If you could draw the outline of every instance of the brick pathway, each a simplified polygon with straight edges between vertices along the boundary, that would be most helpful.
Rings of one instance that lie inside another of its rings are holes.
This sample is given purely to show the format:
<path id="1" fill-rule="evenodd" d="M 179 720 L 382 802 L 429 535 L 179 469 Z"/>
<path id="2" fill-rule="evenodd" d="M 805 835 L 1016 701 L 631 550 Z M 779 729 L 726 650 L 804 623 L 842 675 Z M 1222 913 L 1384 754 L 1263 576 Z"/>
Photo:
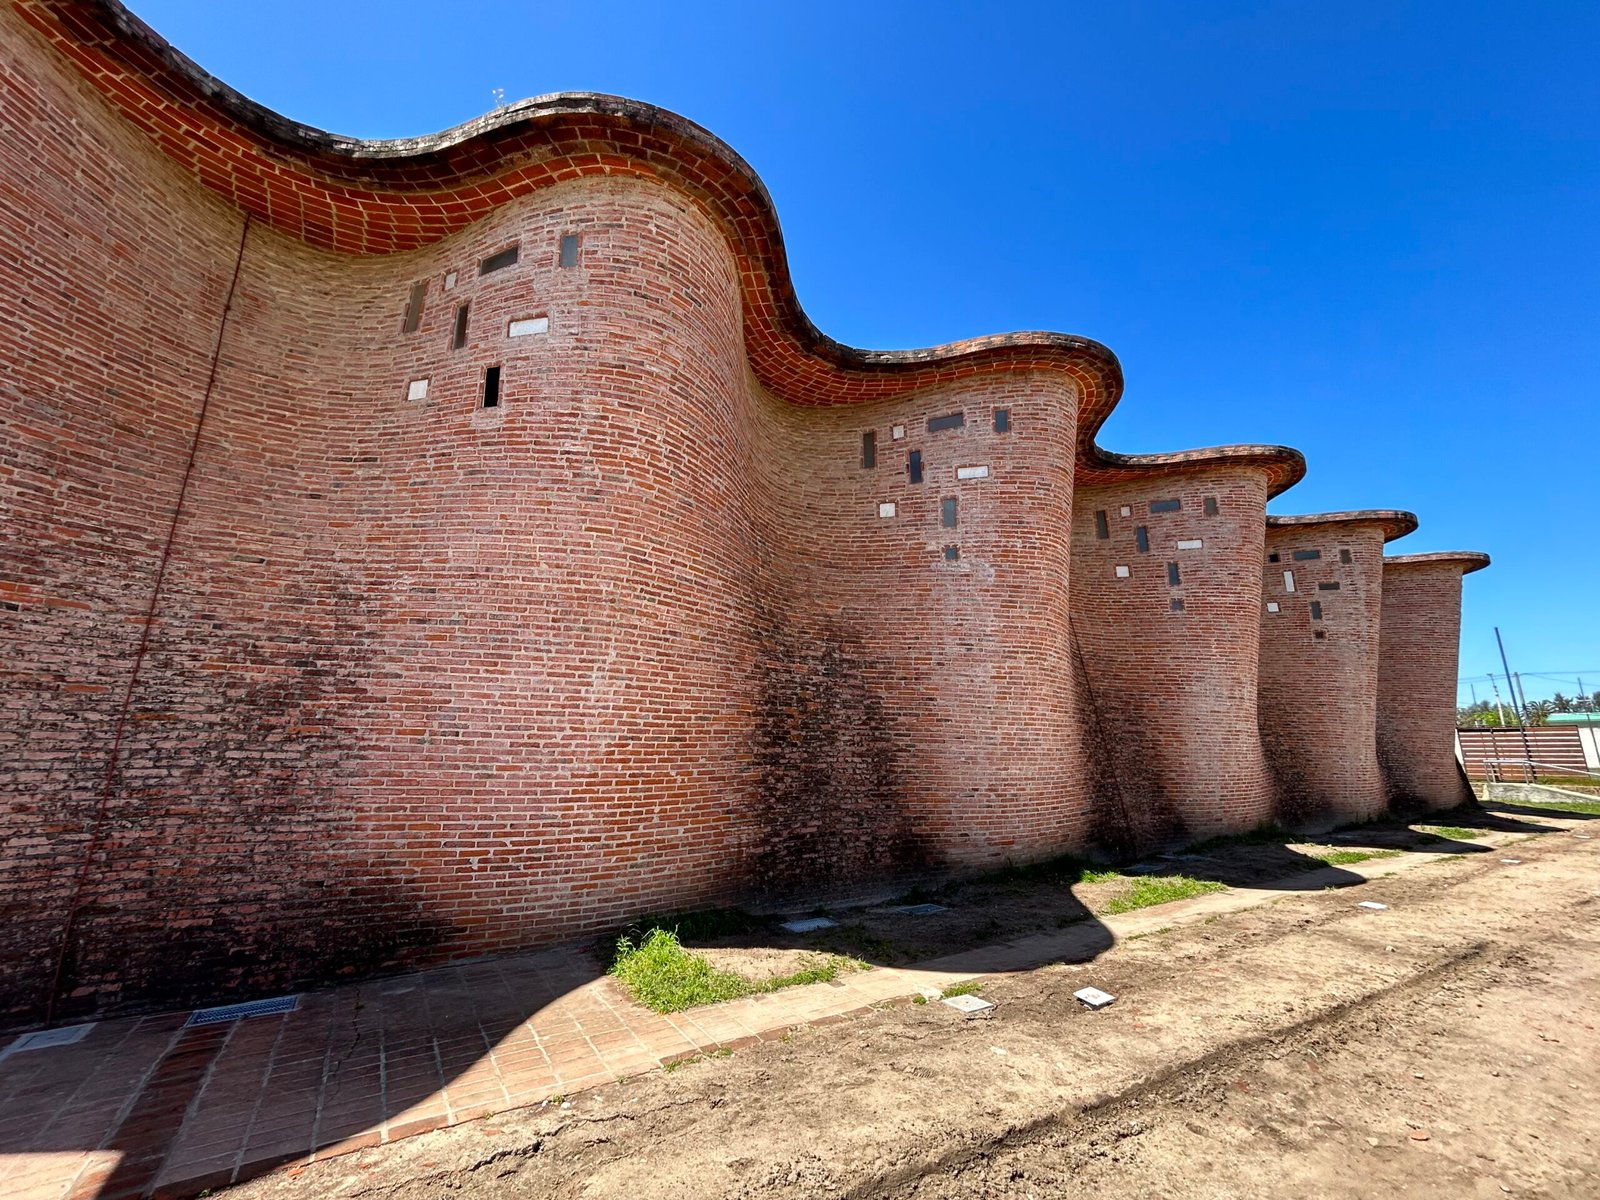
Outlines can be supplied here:
<path id="1" fill-rule="evenodd" d="M 631 1002 L 583 950 L 568 947 L 305 994 L 294 1012 L 188 1029 L 184 1013 L 101 1021 L 75 1044 L 0 1054 L 0 1195 L 9 1200 L 125 1200 L 145 1196 L 186 1197 L 292 1163 L 331 1157 L 635 1075 L 684 1057 L 780 1037 L 796 1025 L 833 1023 L 874 1005 L 945 989 L 957 981 L 1030 969 L 1049 962 L 1091 960 L 1121 937 L 1248 907 L 1359 875 L 1376 878 L 1440 856 L 1411 853 L 1402 858 L 1298 876 L 1286 887 L 1227 891 L 988 946 L 907 968 L 877 968 L 833 981 L 661 1017 Z M 1504 839 L 1492 835 L 1477 844 L 1484 851 Z"/>

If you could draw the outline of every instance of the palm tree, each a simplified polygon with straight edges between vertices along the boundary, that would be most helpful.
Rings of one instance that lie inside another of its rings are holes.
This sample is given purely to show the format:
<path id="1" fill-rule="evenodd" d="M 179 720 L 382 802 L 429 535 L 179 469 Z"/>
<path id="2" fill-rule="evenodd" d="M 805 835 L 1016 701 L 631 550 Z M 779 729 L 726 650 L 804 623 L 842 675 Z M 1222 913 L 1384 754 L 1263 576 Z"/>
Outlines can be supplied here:
<path id="1" fill-rule="evenodd" d="M 1572 701 L 1559 692 L 1556 692 L 1550 702 L 1553 711 L 1557 713 L 1570 713 L 1574 711 L 1574 706 Z"/>
<path id="2" fill-rule="evenodd" d="M 1537 700 L 1527 703 L 1524 710 L 1524 718 L 1527 725 L 1533 727 L 1545 725 L 1552 710 L 1551 701 Z"/>

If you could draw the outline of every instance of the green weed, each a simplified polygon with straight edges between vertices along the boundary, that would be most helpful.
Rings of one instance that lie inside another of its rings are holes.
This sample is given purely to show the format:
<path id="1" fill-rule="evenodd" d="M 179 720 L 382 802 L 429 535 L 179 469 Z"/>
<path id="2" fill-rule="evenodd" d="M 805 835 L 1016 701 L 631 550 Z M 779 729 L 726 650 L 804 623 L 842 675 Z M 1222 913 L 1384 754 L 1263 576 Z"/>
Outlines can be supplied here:
<path id="1" fill-rule="evenodd" d="M 1126 893 L 1109 901 L 1100 911 L 1105 914 L 1115 915 L 1191 897 L 1225 890 L 1225 885 L 1215 881 L 1197 879 L 1181 875 L 1137 878 Z"/>

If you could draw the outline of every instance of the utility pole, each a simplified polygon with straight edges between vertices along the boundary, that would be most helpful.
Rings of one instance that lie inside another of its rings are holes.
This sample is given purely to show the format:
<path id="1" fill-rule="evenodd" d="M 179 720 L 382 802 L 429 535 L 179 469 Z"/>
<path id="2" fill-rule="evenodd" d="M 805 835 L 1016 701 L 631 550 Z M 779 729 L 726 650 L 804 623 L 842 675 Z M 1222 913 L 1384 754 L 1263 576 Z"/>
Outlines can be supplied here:
<path id="1" fill-rule="evenodd" d="M 1531 745 L 1526 732 L 1525 717 L 1526 708 L 1525 703 L 1519 715 L 1518 725 L 1524 750 L 1528 773 L 1531 782 L 1537 782 L 1537 775 L 1531 755 Z M 1512 677 L 1499 627 L 1493 627 L 1502 662 L 1508 681 L 1508 690 L 1513 686 Z M 1517 703 L 1517 694 L 1513 691 L 1512 698 L 1513 704 Z"/>

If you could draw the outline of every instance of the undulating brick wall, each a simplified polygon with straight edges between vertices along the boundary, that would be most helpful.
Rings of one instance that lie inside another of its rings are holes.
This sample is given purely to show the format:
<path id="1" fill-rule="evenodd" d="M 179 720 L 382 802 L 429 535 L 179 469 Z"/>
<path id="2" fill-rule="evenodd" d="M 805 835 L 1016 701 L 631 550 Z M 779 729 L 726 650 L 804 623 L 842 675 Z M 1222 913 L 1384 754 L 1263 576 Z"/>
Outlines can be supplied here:
<path id="1" fill-rule="evenodd" d="M 1440 553 L 1388 557 L 1383 561 L 1376 739 L 1377 753 L 1391 804 L 1401 809 L 1445 809 L 1470 800 L 1472 792 L 1454 752 L 1456 679 L 1463 575 L 1489 564 L 1485 555 Z"/>
<path id="2" fill-rule="evenodd" d="M 1268 518 L 1262 590 L 1260 704 L 1260 728 L 1277 785 L 1278 821 L 1287 827 L 1304 828 L 1362 821 L 1383 812 L 1387 799 L 1375 747 L 1384 542 L 1415 529 L 1415 519 L 1398 511 Z M 1451 696 L 1454 689 L 1454 662 L 1451 658 Z"/>
<path id="3" fill-rule="evenodd" d="M 574 95 L 518 106 L 398 152 L 368 153 L 259 109 L 203 75 L 110 2 L 18 0 L 0 10 L 0 268 L 13 301 L 0 314 L 0 485 L 8 517 L 1 561 L 0 1024 L 239 997 L 591 934 L 647 911 L 889 890 L 907 879 L 1078 850 L 1121 849 L 1258 825 L 1274 808 L 1256 716 L 1264 504 L 1304 469 L 1295 452 L 1263 446 L 1115 457 L 1093 443 L 1122 386 L 1111 352 L 1068 335 L 1002 335 L 922 352 L 856 352 L 817 333 L 794 300 L 770 199 L 734 153 L 683 119 L 617 98 Z M 1134 524 L 1149 526 L 1148 555 L 1129 544 Z"/>
<path id="4" fill-rule="evenodd" d="M 1272 791 L 1256 717 L 1260 575 L 1268 475 L 1259 465 L 1237 464 L 1175 472 L 1128 469 L 1125 483 L 1079 488 L 1074 502 L 1072 613 L 1091 698 L 1135 846 L 1140 848 L 1252 828 L 1272 819 Z"/>

